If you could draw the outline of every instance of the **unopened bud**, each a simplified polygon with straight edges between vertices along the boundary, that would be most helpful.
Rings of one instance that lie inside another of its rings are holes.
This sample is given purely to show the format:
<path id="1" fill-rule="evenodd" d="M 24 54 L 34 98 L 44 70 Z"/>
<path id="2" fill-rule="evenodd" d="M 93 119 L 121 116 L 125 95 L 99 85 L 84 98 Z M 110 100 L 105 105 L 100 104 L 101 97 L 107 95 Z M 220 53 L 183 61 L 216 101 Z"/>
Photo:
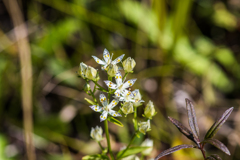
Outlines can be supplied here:
<path id="1" fill-rule="evenodd" d="M 118 71 L 118 66 L 116 65 L 110 64 L 108 67 L 107 72 L 109 76 L 114 77 Z"/>
<path id="2" fill-rule="evenodd" d="M 151 129 L 150 124 L 150 120 L 146 121 L 148 122 L 141 122 L 137 125 L 139 125 L 139 131 L 144 134 L 148 131 L 152 130 Z"/>
<path id="3" fill-rule="evenodd" d="M 91 89 L 90 85 L 87 83 L 84 85 L 84 90 L 87 94 L 88 92 L 88 91 L 92 90 Z"/>
<path id="4" fill-rule="evenodd" d="M 126 72 L 131 72 L 135 66 L 136 64 L 135 60 L 130 57 L 129 57 L 125 60 L 124 60 L 122 64 L 123 64 L 123 67 Z"/>
<path id="5" fill-rule="evenodd" d="M 96 69 L 90 66 L 88 66 L 86 70 L 86 78 L 88 78 L 90 80 L 97 81 L 99 79 L 98 74 Z"/>
<path id="6" fill-rule="evenodd" d="M 86 77 L 86 70 L 88 66 L 84 63 L 82 61 L 79 66 L 78 75 L 82 77 L 84 80 Z"/>
<path id="7" fill-rule="evenodd" d="M 144 114 L 146 118 L 151 119 L 152 119 L 152 117 L 156 114 L 154 106 L 152 102 L 153 101 L 149 101 L 147 105 L 144 110 Z"/>
<path id="8" fill-rule="evenodd" d="M 121 109 L 124 114 L 127 114 L 135 112 L 134 111 L 132 102 L 125 102 L 122 107 Z"/>

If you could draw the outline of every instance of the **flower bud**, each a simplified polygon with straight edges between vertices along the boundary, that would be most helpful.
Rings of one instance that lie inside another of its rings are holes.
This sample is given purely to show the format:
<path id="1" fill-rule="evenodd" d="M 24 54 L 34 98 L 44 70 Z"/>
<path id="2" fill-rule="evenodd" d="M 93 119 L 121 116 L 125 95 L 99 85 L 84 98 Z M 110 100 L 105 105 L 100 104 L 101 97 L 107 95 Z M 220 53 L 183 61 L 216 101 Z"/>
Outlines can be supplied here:
<path id="1" fill-rule="evenodd" d="M 153 101 L 149 101 L 147 105 L 144 110 L 144 114 L 146 118 L 151 119 L 152 119 L 152 117 L 156 114 L 154 106 L 152 102 Z"/>
<path id="2" fill-rule="evenodd" d="M 150 120 L 146 121 L 148 122 L 141 122 L 137 125 L 139 125 L 139 131 L 144 134 L 148 131 L 152 130 L 151 129 L 150 124 Z"/>
<path id="3" fill-rule="evenodd" d="M 90 80 L 97 81 L 99 79 L 98 74 L 96 69 L 90 66 L 88 66 L 86 70 L 86 78 L 88 78 Z"/>
<path id="4" fill-rule="evenodd" d="M 117 65 L 110 64 L 108 67 L 107 72 L 109 76 L 114 77 L 118 71 L 118 69 Z"/>
<path id="5" fill-rule="evenodd" d="M 86 70 L 88 66 L 84 63 L 82 61 L 79 66 L 78 75 L 82 77 L 84 80 L 86 77 Z"/>
<path id="6" fill-rule="evenodd" d="M 84 85 L 84 90 L 87 94 L 88 92 L 88 91 L 92 90 L 91 89 L 90 85 L 87 83 Z"/>
<path id="7" fill-rule="evenodd" d="M 124 67 L 125 72 L 131 72 L 135 66 L 136 64 L 135 60 L 130 57 L 129 57 L 125 60 L 124 60 L 122 64 L 123 64 L 123 69 Z"/>
<path id="8" fill-rule="evenodd" d="M 124 114 L 128 114 L 134 112 L 133 105 L 131 102 L 125 102 L 122 107 L 121 109 Z"/>
<path id="9" fill-rule="evenodd" d="M 153 140 L 146 138 L 148 139 L 145 139 L 141 145 L 143 147 L 149 147 L 149 148 L 141 152 L 143 156 L 144 155 L 150 155 L 152 151 L 153 147 Z"/>
<path id="10" fill-rule="evenodd" d="M 103 131 L 101 127 L 97 126 L 96 126 L 95 130 L 93 127 L 91 130 L 90 136 L 95 140 L 98 142 L 102 140 L 103 139 L 102 135 Z"/>

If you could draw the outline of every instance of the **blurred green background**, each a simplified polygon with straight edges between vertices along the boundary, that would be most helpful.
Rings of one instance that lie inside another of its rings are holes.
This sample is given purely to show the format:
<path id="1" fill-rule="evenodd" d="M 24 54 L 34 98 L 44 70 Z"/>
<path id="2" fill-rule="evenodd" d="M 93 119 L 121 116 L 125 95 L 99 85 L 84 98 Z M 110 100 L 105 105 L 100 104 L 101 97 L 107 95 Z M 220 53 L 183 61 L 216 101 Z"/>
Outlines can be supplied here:
<path id="1" fill-rule="evenodd" d="M 187 116 L 185 108 L 185 97 L 194 101 L 201 137 L 218 117 L 231 106 L 235 107 L 233 113 L 215 137 L 222 141 L 229 149 L 232 155 L 228 156 L 211 146 L 207 146 L 208 154 L 217 153 L 224 159 L 231 160 L 240 160 L 240 112 L 239 108 L 240 94 L 240 0 L 234 0 L 132 0 L 9 0 L 14 1 L 21 11 L 15 17 L 22 15 L 24 23 L 27 27 L 27 35 L 23 35 L 23 39 L 28 39 L 27 44 L 30 48 L 32 79 L 33 83 L 30 87 L 32 100 L 32 110 L 29 114 L 33 116 L 33 136 L 36 159 L 41 160 L 77 160 L 88 154 L 100 153 L 100 148 L 90 137 L 90 130 L 97 125 L 104 126 L 99 120 L 99 114 L 91 110 L 84 98 L 92 99 L 83 91 L 84 80 L 77 77 L 78 64 L 82 62 L 100 69 L 91 56 L 94 55 L 100 58 L 105 47 L 116 57 L 125 53 L 124 59 L 130 56 L 134 58 L 137 64 L 133 73 L 127 78 L 138 78 L 132 89 L 139 88 L 145 102 L 152 100 L 158 113 L 153 119 L 150 132 L 134 143 L 139 144 L 146 138 L 154 139 L 154 149 L 148 158 L 153 158 L 162 151 L 170 147 L 184 143 L 191 144 L 166 117 L 170 116 L 175 118 L 187 125 Z M 24 69 L 24 63 L 20 63 L 20 51 L 14 29 L 16 25 L 9 13 L 15 7 L 6 1 L 0 1 L 0 132 L 0 160 L 22 160 L 27 159 L 24 136 L 22 93 L 21 69 Z M 117 118 L 127 127 L 121 128 L 114 125 L 109 126 L 111 136 L 113 151 L 116 152 L 129 141 L 134 131 L 132 124 L 132 114 L 126 118 Z M 161 159 L 170 160 L 202 160 L 201 152 L 195 149 L 186 149 Z M 106 88 L 102 80 L 106 80 L 106 74 L 101 74 L 100 84 Z M 137 114 L 142 115 L 143 105 Z"/>

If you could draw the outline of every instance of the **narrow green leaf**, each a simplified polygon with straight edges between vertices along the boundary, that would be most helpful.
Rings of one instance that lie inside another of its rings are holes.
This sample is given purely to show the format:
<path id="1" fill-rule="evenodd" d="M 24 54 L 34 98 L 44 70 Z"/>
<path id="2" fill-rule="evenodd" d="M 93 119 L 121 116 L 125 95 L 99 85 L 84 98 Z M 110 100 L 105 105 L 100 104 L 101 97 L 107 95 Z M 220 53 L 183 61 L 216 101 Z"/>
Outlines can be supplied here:
<path id="1" fill-rule="evenodd" d="M 123 154 L 121 153 L 125 151 L 123 150 L 122 149 L 119 153 L 118 151 L 117 158 L 117 159 L 126 157 L 132 155 L 136 154 L 145 150 L 151 147 L 144 147 L 140 146 L 142 147 L 138 146 L 140 147 L 129 147 L 128 150 L 127 149 L 123 155 L 122 155 L 121 154 Z M 122 156 L 120 157 L 120 154 Z"/>
<path id="2" fill-rule="evenodd" d="M 185 135 L 186 137 L 192 141 L 197 144 L 198 147 L 200 147 L 199 145 L 200 141 L 195 137 L 191 131 L 182 124 L 182 123 L 175 119 L 170 117 L 168 117 L 173 124 L 177 127 L 179 131 Z"/>
<path id="3" fill-rule="evenodd" d="M 186 102 L 186 106 L 187 110 L 188 118 L 189 125 L 192 131 L 196 138 L 197 137 L 199 140 L 199 130 L 197 122 L 196 115 L 194 107 L 192 103 L 189 99 L 186 98 L 185 100 Z"/>
<path id="4" fill-rule="evenodd" d="M 108 156 L 99 154 L 95 155 L 88 155 L 83 157 L 82 160 L 109 160 Z"/>
<path id="5" fill-rule="evenodd" d="M 215 154 L 214 154 L 212 155 L 211 155 L 204 160 L 222 160 L 219 155 Z"/>
<path id="6" fill-rule="evenodd" d="M 189 145 L 183 144 L 185 145 L 179 145 L 172 148 L 166 150 L 160 153 L 154 160 L 157 160 L 163 157 L 164 156 L 168 155 L 176 151 L 187 148 L 194 148 L 194 146 L 193 145 Z"/>
<path id="7" fill-rule="evenodd" d="M 224 112 L 222 116 L 213 124 L 206 134 L 204 139 L 208 139 L 213 137 L 217 132 L 220 128 L 225 122 L 230 115 L 234 108 L 235 107 L 232 107 L 230 108 Z"/>
<path id="8" fill-rule="evenodd" d="M 223 143 L 216 139 L 207 139 L 202 142 L 203 143 L 207 143 L 211 144 L 216 147 L 220 150 L 229 155 L 231 155 L 228 149 Z"/>
<path id="9" fill-rule="evenodd" d="M 123 127 L 123 124 L 119 121 L 116 119 L 112 117 L 108 117 L 108 121 L 113 123 L 121 127 Z"/>
<path id="10" fill-rule="evenodd" d="M 84 98 L 88 103 L 92 105 L 96 105 L 96 103 L 91 100 L 87 98 Z"/>

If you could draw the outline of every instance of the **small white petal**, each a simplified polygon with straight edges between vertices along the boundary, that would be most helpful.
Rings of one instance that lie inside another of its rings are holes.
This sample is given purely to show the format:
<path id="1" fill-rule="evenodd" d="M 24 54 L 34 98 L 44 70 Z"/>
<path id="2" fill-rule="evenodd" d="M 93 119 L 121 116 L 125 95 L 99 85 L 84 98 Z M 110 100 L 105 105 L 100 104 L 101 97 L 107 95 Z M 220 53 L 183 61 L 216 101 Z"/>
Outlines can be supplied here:
<path id="1" fill-rule="evenodd" d="M 115 76 L 115 80 L 117 84 L 117 86 L 120 86 L 122 83 L 122 76 L 120 71 L 118 71 Z"/>
<path id="2" fill-rule="evenodd" d="M 107 106 L 108 103 L 107 102 L 106 96 L 104 94 L 100 94 L 100 98 L 99 96 L 100 101 L 104 107 Z"/>
<path id="3" fill-rule="evenodd" d="M 101 65 L 106 65 L 106 62 L 105 62 L 101 60 L 95 56 L 92 56 L 97 63 Z"/>
<path id="4" fill-rule="evenodd" d="M 110 81 L 106 80 L 104 81 L 107 86 L 112 89 L 116 89 L 117 87 L 117 85 Z"/>
<path id="5" fill-rule="evenodd" d="M 110 55 L 108 50 L 106 49 L 104 49 L 103 56 L 104 59 L 107 64 L 110 64 Z"/>
<path id="6" fill-rule="evenodd" d="M 119 113 L 113 110 L 110 110 L 109 113 L 111 115 L 114 117 L 120 117 L 123 116 Z"/>
<path id="7" fill-rule="evenodd" d="M 103 111 L 103 112 L 100 116 L 100 122 L 104 121 L 105 120 L 106 120 L 108 113 L 107 111 Z"/>
<path id="8" fill-rule="evenodd" d="M 118 57 L 113 61 L 112 60 L 112 64 L 116 64 L 120 62 L 123 58 L 125 54 L 122 55 Z"/>
<path id="9" fill-rule="evenodd" d="M 102 107 L 94 105 L 88 107 L 92 108 L 91 109 L 97 112 L 101 112 L 102 111 Z"/>
<path id="10" fill-rule="evenodd" d="M 127 81 L 123 84 L 123 88 L 128 88 L 132 86 L 133 86 L 133 85 L 137 79 L 132 79 Z"/>
<path id="11" fill-rule="evenodd" d="M 117 105 L 119 101 L 115 99 L 113 99 L 109 105 L 109 108 L 112 109 L 113 108 Z"/>
<path id="12" fill-rule="evenodd" d="M 114 93 L 116 97 L 120 97 L 120 93 L 121 93 L 119 89 L 117 89 Z"/>

